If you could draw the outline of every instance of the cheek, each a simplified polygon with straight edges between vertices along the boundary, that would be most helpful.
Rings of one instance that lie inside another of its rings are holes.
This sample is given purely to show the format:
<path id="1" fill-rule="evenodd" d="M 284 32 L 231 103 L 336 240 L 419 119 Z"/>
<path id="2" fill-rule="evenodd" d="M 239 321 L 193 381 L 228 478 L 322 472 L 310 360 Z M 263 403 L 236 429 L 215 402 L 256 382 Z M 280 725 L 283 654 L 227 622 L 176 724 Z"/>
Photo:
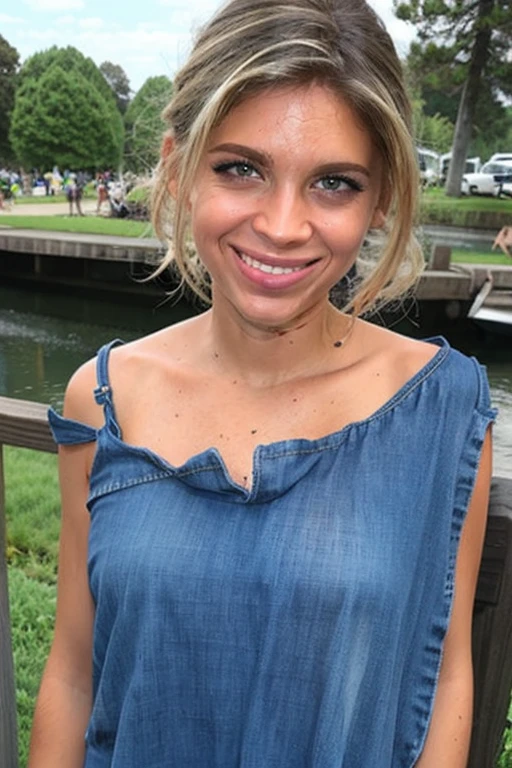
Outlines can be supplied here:
<path id="1" fill-rule="evenodd" d="M 354 216 L 352 217 L 342 217 L 338 220 L 333 222 L 329 222 L 323 229 L 324 238 L 334 253 L 349 254 L 358 252 L 367 234 L 369 222 L 365 218 L 361 220 Z"/>
<path id="2" fill-rule="evenodd" d="M 223 236 L 227 235 L 247 218 L 247 209 L 241 206 L 238 200 L 230 198 L 224 194 L 216 194 L 212 192 L 207 195 L 196 196 L 191 202 L 190 213 L 192 234 L 197 246 L 201 243 L 220 240 Z"/>

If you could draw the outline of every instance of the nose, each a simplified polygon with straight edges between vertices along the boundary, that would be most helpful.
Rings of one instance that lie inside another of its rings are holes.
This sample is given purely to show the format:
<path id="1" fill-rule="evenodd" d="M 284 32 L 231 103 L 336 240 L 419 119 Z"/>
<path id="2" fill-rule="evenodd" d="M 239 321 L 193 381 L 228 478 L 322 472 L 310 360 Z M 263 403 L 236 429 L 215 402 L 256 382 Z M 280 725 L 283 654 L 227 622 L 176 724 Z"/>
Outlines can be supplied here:
<path id="1" fill-rule="evenodd" d="M 270 190 L 258 200 L 258 207 L 253 217 L 252 225 L 255 232 L 277 247 L 287 247 L 300 245 L 308 241 L 312 237 L 313 229 L 307 204 L 300 191 L 287 187 Z"/>

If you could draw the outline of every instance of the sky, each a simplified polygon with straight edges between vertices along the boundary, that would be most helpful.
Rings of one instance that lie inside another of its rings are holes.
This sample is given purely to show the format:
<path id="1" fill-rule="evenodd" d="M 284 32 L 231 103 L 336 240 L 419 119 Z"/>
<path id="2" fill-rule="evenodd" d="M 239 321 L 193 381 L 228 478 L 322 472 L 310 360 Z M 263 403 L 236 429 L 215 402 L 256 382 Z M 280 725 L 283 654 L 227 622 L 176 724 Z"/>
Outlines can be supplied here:
<path id="1" fill-rule="evenodd" d="M 120 65 L 127 74 L 132 89 L 135 93 L 149 76 L 167 75 L 171 79 L 187 56 L 194 33 L 221 4 L 221 0 L 112 0 L 21 0 L 9 3 L 4 0 L 0 5 L 0 34 L 18 50 L 22 62 L 32 54 L 55 45 L 62 47 L 72 45 L 99 65 L 105 60 Z M 369 0 L 388 28 L 400 55 L 405 55 L 414 33 L 412 27 L 396 19 L 392 10 L 392 0 Z"/>

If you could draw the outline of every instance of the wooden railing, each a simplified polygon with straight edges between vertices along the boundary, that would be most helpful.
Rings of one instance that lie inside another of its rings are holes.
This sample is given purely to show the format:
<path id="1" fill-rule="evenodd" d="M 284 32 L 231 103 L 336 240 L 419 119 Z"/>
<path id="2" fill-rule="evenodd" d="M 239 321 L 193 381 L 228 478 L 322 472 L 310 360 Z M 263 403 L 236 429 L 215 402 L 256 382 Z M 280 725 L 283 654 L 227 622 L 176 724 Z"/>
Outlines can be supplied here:
<path id="1" fill-rule="evenodd" d="M 471 752 L 468 768 L 494 768 L 500 748 L 501 736 L 505 727 L 512 684 L 512 479 L 495 478 L 492 485 L 488 524 L 479 576 L 473 621 L 473 651 L 475 671 L 475 703 Z M 52 452 L 57 452 L 46 421 L 46 405 L 0 397 L 0 768 L 14 768 L 18 767 L 15 688 L 8 603 L 7 572 L 4 554 L 6 543 L 2 448 L 4 444 Z"/>
<path id="2" fill-rule="evenodd" d="M 47 407 L 41 404 L 0 397 L 0 764 L 1 768 L 18 768 L 17 745 L 16 702 L 9 611 L 6 561 L 4 555 L 6 548 L 5 502 L 3 462 L 3 445 L 17 446 L 51 452 L 57 451 L 49 429 L 46 415 Z"/>

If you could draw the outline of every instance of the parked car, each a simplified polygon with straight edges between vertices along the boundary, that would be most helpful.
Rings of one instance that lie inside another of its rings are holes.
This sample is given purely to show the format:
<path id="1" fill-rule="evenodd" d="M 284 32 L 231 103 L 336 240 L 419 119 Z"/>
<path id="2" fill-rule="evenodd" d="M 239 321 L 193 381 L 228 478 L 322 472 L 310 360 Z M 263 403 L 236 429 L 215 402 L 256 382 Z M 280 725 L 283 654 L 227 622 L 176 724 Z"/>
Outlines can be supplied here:
<path id="1" fill-rule="evenodd" d="M 416 147 L 418 162 L 420 173 L 420 179 L 422 187 L 436 186 L 439 179 L 439 161 L 440 157 L 438 153 L 422 147 Z"/>
<path id="2" fill-rule="evenodd" d="M 462 178 L 461 189 L 461 193 L 467 195 L 488 195 L 499 196 L 502 192 L 503 186 L 512 183 L 512 159 L 509 163 L 503 162 L 499 163 L 490 161 L 482 166 L 481 170 L 477 173 L 466 173 Z"/>
<path id="3" fill-rule="evenodd" d="M 452 153 L 450 152 L 440 156 L 440 175 L 439 182 L 443 187 L 446 182 L 448 173 L 449 165 L 451 159 Z M 472 157 L 466 158 L 464 173 L 466 174 L 479 172 L 481 168 L 482 164 L 480 157 Z"/>
<path id="4" fill-rule="evenodd" d="M 491 158 L 490 157 L 489 162 L 495 162 L 502 163 L 500 162 L 512 163 L 512 152 L 508 153 L 499 153 L 493 154 Z"/>

